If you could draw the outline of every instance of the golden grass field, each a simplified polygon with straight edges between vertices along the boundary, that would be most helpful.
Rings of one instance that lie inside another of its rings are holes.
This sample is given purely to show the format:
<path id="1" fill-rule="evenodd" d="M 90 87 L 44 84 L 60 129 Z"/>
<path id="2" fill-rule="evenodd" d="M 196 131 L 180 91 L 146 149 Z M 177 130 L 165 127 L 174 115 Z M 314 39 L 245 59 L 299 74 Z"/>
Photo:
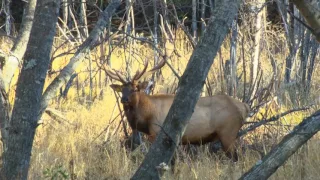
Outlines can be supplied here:
<path id="1" fill-rule="evenodd" d="M 59 100 L 57 91 L 57 98 L 52 101 L 49 108 L 54 108 L 60 111 L 65 120 L 56 120 L 46 114 L 41 118 L 43 123 L 38 127 L 33 148 L 29 179 L 49 179 L 55 177 L 55 179 L 129 179 L 137 169 L 144 156 L 140 149 L 130 153 L 123 145 L 124 136 L 123 128 L 120 124 L 120 118 L 112 121 L 119 113 L 114 92 L 109 87 L 110 82 L 106 85 L 103 71 L 100 79 L 97 73 L 93 78 L 93 87 L 92 91 L 93 97 L 99 97 L 100 91 L 104 92 L 102 99 L 97 98 L 89 105 L 89 69 L 89 60 L 85 59 L 77 70 L 79 74 L 68 94 L 67 99 Z M 312 112 L 312 111 L 294 113 L 281 119 L 282 125 L 278 122 L 260 128 L 256 131 L 249 134 L 240 141 L 244 148 L 239 149 L 240 159 L 236 164 L 223 157 L 223 153 L 214 154 L 209 152 L 208 147 L 202 147 L 199 154 L 194 158 L 182 152 L 184 158 L 178 161 L 174 175 L 170 171 L 164 175 L 164 179 L 179 179 L 183 180 L 192 179 L 237 179 L 251 167 L 261 158 L 258 152 L 247 147 L 253 144 L 258 144 L 261 151 L 266 153 L 281 140 L 284 135 L 290 132 L 291 127 L 285 125 L 295 125 Z M 319 179 L 320 175 L 319 169 L 320 165 L 320 140 L 318 134 L 289 159 L 270 179 Z M 190 45 L 186 45 L 182 33 L 178 33 L 175 45 L 180 57 L 173 53 L 173 45 L 167 47 L 168 54 L 172 55 L 169 62 L 181 76 L 192 52 Z M 143 66 L 144 59 L 153 59 L 153 51 L 148 46 L 137 43 L 134 50 L 135 55 L 131 55 L 132 65 L 131 74 Z M 162 70 L 162 75 L 155 88 L 155 92 L 165 93 L 174 91 L 177 81 L 170 69 L 166 65 Z M 223 85 L 220 81 L 220 58 L 216 58 L 208 77 L 212 84 L 214 93 L 220 92 Z M 119 48 L 112 53 L 111 60 L 113 68 L 118 69 L 126 67 L 124 59 L 128 58 L 128 49 L 124 50 Z M 287 95 L 284 93 L 281 107 L 272 107 L 269 116 L 285 111 L 293 106 Z M 261 61 L 266 77 L 265 84 L 268 80 L 268 73 L 273 72 L 266 52 L 261 52 Z M 53 64 L 53 70 L 61 70 L 65 66 L 73 55 L 58 57 Z M 221 56 L 223 60 L 229 59 L 229 45 L 226 41 L 221 48 Z M 285 53 L 275 55 L 278 60 L 279 69 L 283 72 Z M 107 52 L 101 52 L 98 47 L 90 56 L 94 61 Z M 319 92 L 314 87 L 311 99 L 319 96 Z M 53 80 L 56 74 L 47 79 L 45 87 Z M 57 51 L 56 54 L 68 51 L 68 46 Z M 245 55 L 249 67 L 250 51 L 247 51 Z M 14 90 L 10 90 L 10 103 L 14 98 Z M 315 70 L 314 79 L 319 79 L 319 75 Z M 242 68 L 239 64 L 238 71 L 241 74 Z M 80 88 L 76 88 L 76 83 L 80 84 Z M 93 62 L 92 68 L 96 68 Z M 266 108 L 260 111 L 266 112 Z M 271 135 L 266 138 L 265 134 Z"/>

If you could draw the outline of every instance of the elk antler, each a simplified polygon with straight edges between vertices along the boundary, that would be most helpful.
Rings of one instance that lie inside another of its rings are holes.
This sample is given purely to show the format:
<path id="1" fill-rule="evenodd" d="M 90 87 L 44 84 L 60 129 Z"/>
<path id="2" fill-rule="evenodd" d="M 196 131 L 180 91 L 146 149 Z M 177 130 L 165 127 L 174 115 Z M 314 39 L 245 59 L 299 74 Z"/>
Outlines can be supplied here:
<path id="1" fill-rule="evenodd" d="M 133 80 L 139 80 L 141 77 L 145 72 L 148 66 L 148 61 L 146 61 L 145 64 L 144 68 L 140 73 L 138 70 L 132 79 Z"/>
<path id="2" fill-rule="evenodd" d="M 104 65 L 103 63 L 102 68 L 109 77 L 115 80 L 122 82 L 123 84 L 127 83 L 127 82 L 123 76 L 117 71 L 113 69 L 114 72 L 113 72 L 109 69 L 111 69 L 111 67 L 105 64 Z"/>
<path id="3" fill-rule="evenodd" d="M 163 60 L 150 70 L 145 73 L 144 73 L 146 69 L 146 65 L 145 67 L 141 73 L 139 73 L 139 76 L 134 75 L 136 76 L 133 76 L 136 78 L 132 79 L 138 81 L 138 80 L 143 78 L 153 73 L 157 70 L 161 68 L 165 65 L 166 62 L 164 58 Z"/>

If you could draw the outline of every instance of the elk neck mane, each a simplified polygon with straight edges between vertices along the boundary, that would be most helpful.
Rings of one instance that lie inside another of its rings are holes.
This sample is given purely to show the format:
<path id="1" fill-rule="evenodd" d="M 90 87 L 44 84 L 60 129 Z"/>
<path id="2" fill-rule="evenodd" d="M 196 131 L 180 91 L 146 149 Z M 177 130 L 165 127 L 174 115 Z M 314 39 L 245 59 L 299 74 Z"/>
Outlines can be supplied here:
<path id="1" fill-rule="evenodd" d="M 132 128 L 133 129 L 137 129 L 142 132 L 149 134 L 149 126 L 152 120 L 157 114 L 157 102 L 159 100 L 169 99 L 173 99 L 174 95 L 161 94 L 153 95 L 147 95 L 146 93 L 142 92 L 134 92 L 134 93 L 130 95 L 130 101 L 128 104 L 124 104 L 123 107 L 125 111 L 129 123 Z"/>

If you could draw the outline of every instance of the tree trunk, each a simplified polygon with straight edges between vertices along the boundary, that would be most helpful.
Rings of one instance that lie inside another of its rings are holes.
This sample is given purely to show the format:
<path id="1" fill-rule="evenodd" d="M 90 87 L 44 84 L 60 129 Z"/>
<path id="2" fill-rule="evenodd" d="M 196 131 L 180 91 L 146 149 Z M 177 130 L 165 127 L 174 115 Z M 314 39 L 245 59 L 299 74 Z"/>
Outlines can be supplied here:
<path id="1" fill-rule="evenodd" d="M 256 8 L 260 10 L 259 11 L 257 15 L 255 23 L 255 27 L 254 32 L 255 32 L 254 41 L 254 50 L 253 55 L 251 73 L 252 71 L 252 80 L 251 80 L 253 88 L 252 89 L 251 99 L 254 97 L 258 87 L 256 86 L 259 85 L 255 82 L 257 82 L 258 74 L 260 51 L 260 42 L 262 34 L 262 23 L 263 9 L 261 9 L 263 6 L 263 2 L 264 4 L 265 0 L 257 0 Z"/>
<path id="2" fill-rule="evenodd" d="M 319 1 L 317 0 L 291 0 L 296 6 L 304 17 L 307 22 L 312 29 L 312 33 L 316 38 L 319 43 L 320 43 L 320 8 Z"/>
<path id="3" fill-rule="evenodd" d="M 81 3 L 79 16 L 80 16 L 79 20 L 81 35 L 82 38 L 84 39 L 88 37 L 87 15 L 86 12 L 87 8 L 86 4 L 86 0 L 80 0 L 80 4 Z"/>
<path id="4" fill-rule="evenodd" d="M 312 75 L 314 70 L 315 64 L 315 59 L 317 55 L 319 50 L 318 51 L 319 47 L 319 43 L 316 42 L 316 40 L 312 40 L 311 50 L 310 61 L 307 72 L 307 88 L 306 86 L 307 96 L 310 92 L 311 84 Z"/>
<path id="5" fill-rule="evenodd" d="M 2 144 L 2 148 L 0 144 L 0 154 L 2 154 L 8 148 L 6 148 L 8 137 L 8 130 L 10 119 L 10 104 L 8 98 L 8 96 L 6 92 L 3 79 L 1 75 L 1 69 L 0 72 L 0 125 L 1 137 L 0 137 Z M 1 179 L 1 175 L 0 177 Z"/>
<path id="6" fill-rule="evenodd" d="M 201 35 L 202 37 L 205 29 L 205 15 L 206 5 L 205 0 L 201 0 Z"/>
<path id="7" fill-rule="evenodd" d="M 306 77 L 307 65 L 310 53 L 310 48 L 311 42 L 310 35 L 311 35 L 310 31 L 305 32 L 305 27 L 304 29 L 303 27 L 302 32 L 304 34 L 302 37 L 302 45 L 300 49 L 300 62 L 299 77 L 298 82 L 301 82 L 299 83 L 301 94 L 302 92 L 305 96 L 306 90 Z"/>
<path id="8" fill-rule="evenodd" d="M 188 122 L 193 112 L 209 70 L 218 51 L 234 19 L 239 7 L 241 1 L 229 0 L 224 1 L 220 1 L 219 6 L 215 10 L 215 15 L 211 17 L 204 35 L 197 46 L 192 55 L 184 73 L 179 82 L 179 88 L 163 125 L 163 128 L 152 145 L 142 164 L 132 178 L 133 179 L 160 179 L 156 167 L 163 162 L 167 164 L 171 159 L 176 148 L 179 143 Z"/>
<path id="9" fill-rule="evenodd" d="M 32 145 L 37 124 L 41 97 L 43 90 L 44 83 L 50 59 L 50 55 L 54 38 L 58 14 L 60 6 L 60 0 L 49 0 L 38 2 L 36 8 L 33 28 L 32 28 L 23 66 L 17 85 L 16 96 L 12 113 L 12 117 L 9 128 L 9 137 L 7 146 L 8 150 L 4 152 L 3 165 L 3 174 L 6 179 L 27 179 L 28 171 L 30 162 Z"/>
<path id="10" fill-rule="evenodd" d="M 215 0 L 207 0 L 209 1 L 210 9 L 210 16 L 212 16 L 214 11 L 215 5 Z"/>
<path id="11" fill-rule="evenodd" d="M 5 28 L 7 36 L 10 36 L 12 32 L 11 32 L 12 30 L 11 25 L 12 27 L 11 16 L 12 18 L 10 6 L 11 4 L 11 0 L 5 0 L 4 5 L 4 12 L 6 16 L 5 21 Z"/>
<path id="12" fill-rule="evenodd" d="M 11 50 L 11 53 L 3 68 L 3 75 L 4 85 L 6 90 L 8 89 L 12 78 L 19 64 L 23 63 L 22 62 L 21 60 L 26 50 L 28 41 L 29 41 L 30 32 L 32 27 L 35 9 L 37 0 L 29 0 L 24 9 L 24 14 L 22 20 L 22 24 L 20 28 L 19 34 Z"/>
<path id="13" fill-rule="evenodd" d="M 64 32 L 67 32 L 68 27 L 69 15 L 68 8 L 69 10 L 69 4 L 68 0 L 62 0 L 62 16 L 63 24 L 63 28 L 62 28 Z"/>
<path id="14" fill-rule="evenodd" d="M 235 97 L 236 93 L 237 85 L 237 80 L 236 82 L 237 75 L 236 77 L 237 66 L 236 62 L 237 56 L 236 49 L 237 51 L 237 38 L 238 34 L 237 27 L 237 17 L 233 20 L 231 30 L 231 40 L 230 57 L 230 61 L 229 66 L 230 64 L 229 70 L 230 68 L 230 80 L 228 84 L 228 94 L 231 96 Z"/>
<path id="15" fill-rule="evenodd" d="M 295 58 L 296 50 L 296 43 L 294 40 L 294 33 L 295 31 L 294 26 L 294 22 L 295 22 L 293 17 L 290 17 L 290 24 L 288 24 L 287 21 L 287 14 L 285 9 L 286 9 L 285 5 L 282 4 L 286 2 L 285 1 L 279 2 L 281 1 L 277 0 L 277 7 L 282 19 L 283 23 L 284 23 L 284 27 L 286 34 L 286 39 L 289 50 L 289 55 L 287 55 L 286 60 L 285 70 L 284 81 L 285 83 L 289 83 L 290 82 L 291 70 L 293 62 Z M 294 13 L 294 9 L 292 4 L 289 4 L 289 8 L 292 13 Z"/>
<path id="16" fill-rule="evenodd" d="M 318 111 L 312 115 L 304 120 L 297 126 L 296 126 L 292 132 L 284 137 L 282 141 L 267 154 L 262 160 L 262 162 L 259 162 L 239 179 L 247 180 L 264 179 L 268 179 L 287 159 L 293 154 L 305 143 L 315 134 L 320 130 L 320 111 Z"/>
<path id="17" fill-rule="evenodd" d="M 197 0 L 192 0 L 192 33 L 193 39 L 196 43 L 197 41 Z"/>
<path id="18" fill-rule="evenodd" d="M 111 21 L 109 20 L 112 16 L 115 11 L 120 5 L 121 0 L 112 0 L 106 9 L 102 12 L 101 13 L 97 23 L 93 30 L 91 32 L 89 37 L 83 43 L 76 52 L 74 56 L 71 59 L 67 66 L 64 67 L 61 71 L 61 72 L 46 89 L 42 97 L 40 110 L 39 117 L 40 118 L 44 111 L 47 107 L 50 100 L 54 97 L 55 97 L 56 93 L 62 85 L 68 82 L 75 70 L 78 66 L 80 64 L 80 60 L 85 56 L 88 51 L 94 47 L 101 33 L 102 33 L 106 26 L 109 26 Z"/>

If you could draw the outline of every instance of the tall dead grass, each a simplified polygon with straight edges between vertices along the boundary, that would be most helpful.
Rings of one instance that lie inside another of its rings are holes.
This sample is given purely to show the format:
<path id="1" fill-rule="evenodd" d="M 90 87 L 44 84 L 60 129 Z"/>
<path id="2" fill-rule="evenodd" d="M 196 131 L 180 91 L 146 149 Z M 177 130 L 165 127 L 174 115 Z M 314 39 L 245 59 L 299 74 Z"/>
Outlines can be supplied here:
<path id="1" fill-rule="evenodd" d="M 144 154 L 139 148 L 133 152 L 127 151 L 123 144 L 123 128 L 120 124 L 120 119 L 113 120 L 119 113 L 114 93 L 108 86 L 110 82 L 106 83 L 106 77 L 103 72 L 100 78 L 96 73 L 93 77 L 94 86 L 93 95 L 97 97 L 103 89 L 104 94 L 101 100 L 96 99 L 88 106 L 82 99 L 87 99 L 90 90 L 88 85 L 89 71 L 89 60 L 85 60 L 77 69 L 78 77 L 65 100 L 59 101 L 59 93 L 57 93 L 57 99 L 53 100 L 50 106 L 61 111 L 67 121 L 55 120 L 45 114 L 42 118 L 43 122 L 37 129 L 36 135 L 32 152 L 32 160 L 28 179 L 44 179 L 56 176 L 60 179 L 129 179 L 143 160 Z M 223 153 L 214 154 L 206 147 L 201 147 L 196 157 L 185 154 L 178 160 L 174 174 L 168 172 L 164 175 L 164 179 L 179 179 L 183 180 L 194 179 L 237 179 L 260 159 L 262 155 L 266 153 L 276 144 L 280 141 L 282 137 L 290 131 L 290 125 L 299 123 L 308 113 L 298 113 L 282 118 L 282 125 L 275 123 L 259 129 L 255 133 L 251 133 L 243 140 L 245 148 L 240 149 L 240 161 L 234 164 L 224 157 Z M 318 152 L 320 148 L 319 134 L 310 141 L 287 161 L 270 179 L 315 179 L 319 177 L 320 156 Z M 222 45 L 221 52 L 216 58 L 209 73 L 208 78 L 213 87 L 213 94 L 221 91 L 224 84 L 220 81 L 223 77 L 221 67 L 229 57 L 228 40 Z M 179 31 L 176 36 L 180 38 L 175 42 L 175 46 L 168 46 L 169 51 L 176 47 L 179 55 L 172 53 L 169 62 L 181 76 L 192 52 L 191 50 L 187 50 L 185 40 Z M 166 65 L 162 70 L 162 76 L 157 83 L 155 92 L 166 93 L 173 93 L 177 83 L 176 77 Z M 132 58 L 131 74 L 143 66 L 143 60 L 153 58 L 153 50 L 144 44 L 137 44 L 137 50 Z M 128 51 L 120 48 L 111 53 L 112 68 L 125 70 L 126 65 L 125 58 L 129 56 Z M 52 65 L 53 70 L 58 71 L 67 64 L 72 55 L 67 55 L 57 58 Z M 265 79 L 268 80 L 268 74 L 272 71 L 267 52 L 261 52 L 261 62 L 265 72 Z M 287 109 L 292 102 L 288 101 L 284 107 L 275 108 L 269 116 Z M 92 59 L 99 60 L 100 55 L 108 52 L 100 52 L 99 48 L 91 53 Z M 275 57 L 279 59 L 279 68 L 284 65 L 285 54 L 276 54 Z M 248 69 L 250 60 L 250 51 L 248 47 L 244 54 Z M 53 74 L 51 77 L 47 78 L 45 86 L 48 86 L 57 74 Z M 70 50 L 66 47 L 55 52 L 54 56 Z M 9 95 L 11 103 L 14 99 L 14 85 Z M 259 145 L 258 151 L 252 149 L 254 143 Z M 315 88 L 314 96 L 319 98 L 319 92 Z M 93 72 L 97 71 L 97 66 L 93 63 Z M 240 64 L 237 72 L 242 73 Z M 18 76 L 15 76 L 13 82 L 14 84 Z M 315 78 L 319 77 L 315 70 Z M 265 133 L 269 133 L 267 138 Z M 80 85 L 77 89 L 76 84 Z"/>
<path id="2" fill-rule="evenodd" d="M 85 106 L 77 103 L 71 103 L 61 109 L 65 111 L 64 115 L 68 122 L 61 122 L 55 121 L 45 116 L 43 118 L 48 120 L 37 129 L 36 137 L 32 153 L 32 159 L 29 179 L 44 179 L 45 176 L 44 171 L 49 170 L 57 174 L 59 170 L 68 174 L 75 179 L 129 179 L 133 174 L 143 160 L 144 154 L 138 149 L 133 152 L 127 151 L 123 144 L 123 133 L 121 127 L 115 135 L 113 133 L 120 123 L 118 120 L 112 123 L 108 132 L 103 130 L 110 124 L 110 110 L 114 104 L 107 97 L 100 101 L 95 101 L 89 109 Z M 257 151 L 253 150 L 248 145 L 243 150 L 239 148 L 240 154 L 240 159 L 237 163 L 233 163 L 225 157 L 223 151 L 216 154 L 211 153 L 208 147 L 200 148 L 199 153 L 194 156 L 184 153 L 181 154 L 176 166 L 175 173 L 168 172 L 164 175 L 164 179 L 237 179 L 260 159 L 260 155 Z M 320 147 L 319 135 L 310 141 L 283 165 L 270 179 L 315 179 L 320 176 L 318 169 L 320 162 L 320 157 L 318 150 Z M 251 143 L 264 144 L 265 151 L 268 152 L 274 144 L 281 140 L 281 137 L 269 142 L 261 136 L 256 135 L 256 139 L 252 135 L 247 137 L 255 141 L 245 141 Z M 102 135 L 98 136 L 103 131 Z"/>

